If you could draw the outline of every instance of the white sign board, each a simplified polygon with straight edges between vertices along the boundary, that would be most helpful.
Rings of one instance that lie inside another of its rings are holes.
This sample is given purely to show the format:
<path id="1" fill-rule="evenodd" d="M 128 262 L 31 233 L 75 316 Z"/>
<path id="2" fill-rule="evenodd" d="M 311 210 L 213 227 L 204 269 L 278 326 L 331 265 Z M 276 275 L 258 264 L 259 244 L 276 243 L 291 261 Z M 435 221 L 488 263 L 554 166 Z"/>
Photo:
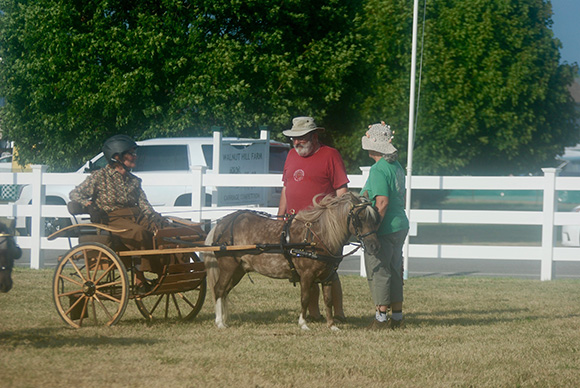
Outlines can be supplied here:
<path id="1" fill-rule="evenodd" d="M 269 143 L 268 139 L 255 139 L 257 140 L 239 141 L 222 141 L 219 148 L 213 147 L 219 149 L 219 173 L 228 174 L 261 174 L 269 172 Z M 238 205 L 267 205 L 267 188 L 259 187 L 219 187 L 217 191 L 218 199 L 217 206 Z"/>

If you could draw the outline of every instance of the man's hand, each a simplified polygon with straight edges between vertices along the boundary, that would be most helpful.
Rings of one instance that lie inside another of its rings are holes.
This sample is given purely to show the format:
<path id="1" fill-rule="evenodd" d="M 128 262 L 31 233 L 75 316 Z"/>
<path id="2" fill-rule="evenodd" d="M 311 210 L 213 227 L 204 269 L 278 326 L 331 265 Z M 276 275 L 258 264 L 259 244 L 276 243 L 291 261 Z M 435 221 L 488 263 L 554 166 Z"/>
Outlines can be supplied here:
<path id="1" fill-rule="evenodd" d="M 158 213 L 155 213 L 151 218 L 151 223 L 153 227 L 157 230 L 163 229 L 165 227 L 169 225 L 169 221 Z"/>

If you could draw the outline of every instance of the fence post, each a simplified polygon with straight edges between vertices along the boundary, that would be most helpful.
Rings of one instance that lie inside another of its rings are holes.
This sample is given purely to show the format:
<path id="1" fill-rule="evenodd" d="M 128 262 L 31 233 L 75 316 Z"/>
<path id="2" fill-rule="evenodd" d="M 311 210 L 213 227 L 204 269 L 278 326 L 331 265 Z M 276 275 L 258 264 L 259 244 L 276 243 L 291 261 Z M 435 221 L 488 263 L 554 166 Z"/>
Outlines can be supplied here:
<path id="1" fill-rule="evenodd" d="M 554 225 L 554 216 L 557 209 L 557 204 L 555 192 L 555 186 L 557 173 L 558 169 L 554 168 L 543 168 L 544 176 L 543 207 L 542 240 L 542 246 L 541 269 L 540 279 L 543 281 L 548 280 L 552 280 L 553 272 L 553 260 L 555 240 Z"/>
<path id="2" fill-rule="evenodd" d="M 30 258 L 30 267 L 33 269 L 39 269 L 43 267 L 44 263 L 44 253 L 41 248 L 41 243 L 44 232 L 44 224 L 42 216 L 42 206 L 45 205 L 45 194 L 46 190 L 42 180 L 42 175 L 46 172 L 47 166 L 43 165 L 32 165 L 32 174 L 33 178 L 32 189 L 32 205 L 31 224 L 30 237 L 31 241 Z"/>
<path id="3" fill-rule="evenodd" d="M 192 197 L 191 206 L 193 214 L 192 221 L 195 222 L 201 222 L 202 216 L 202 208 L 205 203 L 205 189 L 203 185 L 203 176 L 206 171 L 206 166 L 191 166 L 192 176 Z"/>
<path id="4" fill-rule="evenodd" d="M 359 254 L 358 252 L 360 258 L 359 267 L 360 276 L 362 277 L 366 277 L 367 276 L 365 264 L 364 259 L 364 252 L 362 249 Z M 365 183 L 368 179 L 370 172 L 370 166 L 363 166 L 358 168 L 362 171 L 363 182 L 364 181 Z M 364 182 L 363 185 L 364 187 Z"/>
<path id="5" fill-rule="evenodd" d="M 218 131 L 213 131 L 213 144 L 212 169 L 214 174 L 220 174 L 220 164 L 221 160 L 220 160 L 222 144 L 222 134 Z M 218 188 L 213 186 L 212 193 L 212 207 L 218 207 Z"/>

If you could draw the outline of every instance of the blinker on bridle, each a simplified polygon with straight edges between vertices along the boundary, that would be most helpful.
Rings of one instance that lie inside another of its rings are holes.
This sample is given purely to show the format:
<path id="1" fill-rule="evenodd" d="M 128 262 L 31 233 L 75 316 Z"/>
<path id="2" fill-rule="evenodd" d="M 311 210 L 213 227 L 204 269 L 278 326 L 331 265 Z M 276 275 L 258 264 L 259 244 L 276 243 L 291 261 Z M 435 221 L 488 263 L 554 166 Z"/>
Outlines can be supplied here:
<path id="1" fill-rule="evenodd" d="M 347 224 L 352 223 L 355 233 L 356 238 L 358 239 L 360 243 L 364 245 L 363 238 L 367 237 L 372 234 L 376 234 L 377 230 L 373 230 L 367 233 L 361 234 L 360 229 L 362 222 L 360 221 L 359 214 L 362 210 L 369 206 L 373 206 L 371 202 L 363 202 L 352 206 L 349 212 L 347 220 Z"/>

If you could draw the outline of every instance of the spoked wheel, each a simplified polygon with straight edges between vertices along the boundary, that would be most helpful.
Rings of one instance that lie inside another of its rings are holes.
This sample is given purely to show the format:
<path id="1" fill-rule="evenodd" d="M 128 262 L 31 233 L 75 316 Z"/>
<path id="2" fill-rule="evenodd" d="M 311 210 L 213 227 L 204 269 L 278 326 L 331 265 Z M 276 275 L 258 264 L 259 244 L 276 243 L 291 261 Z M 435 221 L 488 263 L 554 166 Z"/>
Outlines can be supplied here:
<path id="1" fill-rule="evenodd" d="M 53 281 L 53 297 L 58 313 L 65 322 L 76 328 L 89 325 L 100 326 L 104 325 L 111 326 L 118 322 L 127 307 L 129 292 L 129 285 L 127 273 L 124 264 L 112 250 L 106 246 L 98 243 L 83 243 L 71 249 L 58 264 Z"/>
<path id="2" fill-rule="evenodd" d="M 138 308 L 142 315 L 148 320 L 160 319 L 186 321 L 190 321 L 198 314 L 202 307 L 205 299 L 207 287 L 206 282 L 206 273 L 204 264 L 194 252 L 178 259 L 178 263 L 169 265 L 165 274 L 160 280 L 159 284 L 150 294 L 143 296 L 137 296 L 135 300 Z"/>

